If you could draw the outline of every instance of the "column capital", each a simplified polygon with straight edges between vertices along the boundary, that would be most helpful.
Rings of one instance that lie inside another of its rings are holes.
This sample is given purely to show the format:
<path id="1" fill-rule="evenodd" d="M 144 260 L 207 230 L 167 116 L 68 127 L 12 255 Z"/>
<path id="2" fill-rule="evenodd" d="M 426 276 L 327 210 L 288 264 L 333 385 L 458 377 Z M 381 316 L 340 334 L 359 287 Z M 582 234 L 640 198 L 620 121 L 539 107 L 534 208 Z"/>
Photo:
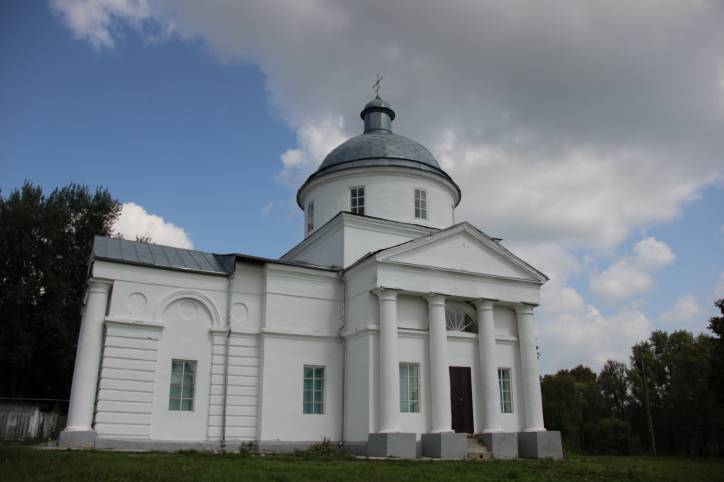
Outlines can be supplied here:
<path id="1" fill-rule="evenodd" d="M 112 286 L 112 281 L 108 280 L 95 278 L 91 278 L 88 282 L 88 292 L 94 292 L 103 293 L 107 294 L 110 290 Z"/>
<path id="2" fill-rule="evenodd" d="M 494 307 L 494 305 L 498 300 L 482 298 L 479 298 L 472 301 L 477 310 L 492 310 Z"/>
<path id="3" fill-rule="evenodd" d="M 535 309 L 538 305 L 534 304 L 524 303 L 519 303 L 514 306 L 514 308 L 517 314 L 522 314 L 533 315 L 534 307 Z"/>
<path id="4" fill-rule="evenodd" d="M 434 293 L 429 293 L 423 297 L 427 300 L 429 306 L 441 305 L 445 305 L 446 301 L 446 297 L 444 294 Z"/>
<path id="5" fill-rule="evenodd" d="M 397 300 L 399 289 L 388 288 L 382 287 L 379 287 L 371 290 L 371 292 L 375 294 L 379 299 L 381 301 L 392 301 Z"/>

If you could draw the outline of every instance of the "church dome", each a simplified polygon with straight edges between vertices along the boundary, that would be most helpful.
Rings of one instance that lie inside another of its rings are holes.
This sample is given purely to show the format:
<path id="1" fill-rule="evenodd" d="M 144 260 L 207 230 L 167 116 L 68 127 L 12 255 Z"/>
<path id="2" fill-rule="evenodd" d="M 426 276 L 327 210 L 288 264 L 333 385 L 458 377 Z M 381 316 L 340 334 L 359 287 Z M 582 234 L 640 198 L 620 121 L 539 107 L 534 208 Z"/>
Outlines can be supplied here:
<path id="1" fill-rule="evenodd" d="M 365 126 L 363 134 L 351 138 L 341 144 L 329 153 L 322 162 L 316 172 L 311 175 L 299 190 L 297 197 L 298 203 L 302 206 L 299 194 L 314 180 L 322 176 L 343 170 L 376 167 L 400 167 L 427 172 L 441 177 L 451 184 L 457 192 L 455 206 L 460 202 L 460 190 L 449 175 L 442 170 L 433 155 L 420 143 L 391 131 L 391 124 L 395 117 L 395 113 L 387 102 L 379 97 L 376 97 L 365 105 L 360 115 Z"/>

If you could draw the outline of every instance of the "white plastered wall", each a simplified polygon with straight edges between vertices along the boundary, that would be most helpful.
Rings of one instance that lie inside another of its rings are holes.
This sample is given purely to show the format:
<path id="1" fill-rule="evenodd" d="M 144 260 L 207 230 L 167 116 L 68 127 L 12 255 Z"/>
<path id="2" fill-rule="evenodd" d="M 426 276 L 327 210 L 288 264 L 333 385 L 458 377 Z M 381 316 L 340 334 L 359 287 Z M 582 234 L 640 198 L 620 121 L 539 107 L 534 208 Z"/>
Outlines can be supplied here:
<path id="1" fill-rule="evenodd" d="M 367 168 L 363 170 L 354 169 L 325 175 L 314 181 L 306 188 L 301 197 L 302 205 L 306 207 L 310 201 L 314 202 L 315 215 L 314 224 L 316 229 L 334 217 L 339 211 L 350 211 L 350 187 L 365 186 L 365 215 L 409 223 L 414 223 L 437 228 L 446 228 L 454 223 L 454 206 L 456 194 L 451 185 L 437 175 L 414 169 L 386 167 L 384 168 Z M 427 194 L 428 219 L 415 218 L 414 203 L 414 189 L 424 189 Z"/>

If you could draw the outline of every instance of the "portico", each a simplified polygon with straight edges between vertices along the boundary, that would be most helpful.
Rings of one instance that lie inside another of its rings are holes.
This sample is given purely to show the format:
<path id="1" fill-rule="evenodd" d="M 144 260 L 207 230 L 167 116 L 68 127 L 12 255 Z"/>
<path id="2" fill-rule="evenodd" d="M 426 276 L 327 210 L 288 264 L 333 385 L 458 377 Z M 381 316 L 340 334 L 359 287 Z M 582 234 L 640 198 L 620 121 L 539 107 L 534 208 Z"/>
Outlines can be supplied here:
<path id="1" fill-rule="evenodd" d="M 475 388 L 475 430 L 492 450 L 498 449 L 498 458 L 511 458 L 517 456 L 517 432 L 504 431 L 501 422 L 501 399 L 498 361 L 496 355 L 495 307 L 509 310 L 514 313 L 516 337 L 502 337 L 500 341 L 514 347 L 518 360 L 514 360 L 520 368 L 515 371 L 516 383 L 522 387 L 518 396 L 523 413 L 518 416 L 525 421 L 524 431 L 530 432 L 543 431 L 537 356 L 523 356 L 531 346 L 535 349 L 535 333 L 532 329 L 534 305 L 480 297 L 470 299 L 443 293 L 421 293 L 400 288 L 379 287 L 372 290 L 378 303 L 379 317 L 379 372 L 377 398 L 379 413 L 375 432 L 370 433 L 369 442 L 371 450 L 378 455 L 402 457 L 415 453 L 415 438 L 401 429 L 399 368 L 401 363 L 408 361 L 399 352 L 399 338 L 406 330 L 398 325 L 399 297 L 424 301 L 427 309 L 425 322 L 420 325 L 426 328 L 416 335 L 427 346 L 427 384 L 422 383 L 421 388 L 428 392 L 420 398 L 429 398 L 428 420 L 420 437 L 423 456 L 450 458 L 461 458 L 467 449 L 466 433 L 454 430 L 452 423 L 453 408 L 450 400 L 458 394 L 451 393 L 449 340 L 461 338 L 475 345 L 475 355 L 467 361 L 477 374 L 477 381 L 471 382 Z M 448 300 L 452 300 L 455 305 L 466 304 L 474 310 L 474 323 L 469 326 L 448 321 L 450 314 Z M 386 453 L 375 451 L 381 445 L 390 449 Z"/>

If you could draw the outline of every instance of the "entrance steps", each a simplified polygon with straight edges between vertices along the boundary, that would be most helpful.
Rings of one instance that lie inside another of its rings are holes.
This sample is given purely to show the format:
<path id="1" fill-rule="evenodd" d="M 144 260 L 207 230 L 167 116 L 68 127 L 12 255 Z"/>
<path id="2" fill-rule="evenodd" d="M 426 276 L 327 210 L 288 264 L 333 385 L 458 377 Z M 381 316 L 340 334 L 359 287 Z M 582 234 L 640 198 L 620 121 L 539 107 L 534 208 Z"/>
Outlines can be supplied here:
<path id="1" fill-rule="evenodd" d="M 471 460 L 483 460 L 487 461 L 492 459 L 492 454 L 485 445 L 482 444 L 476 437 L 472 435 L 468 435 L 467 442 L 468 446 L 467 450 L 466 459 Z"/>

